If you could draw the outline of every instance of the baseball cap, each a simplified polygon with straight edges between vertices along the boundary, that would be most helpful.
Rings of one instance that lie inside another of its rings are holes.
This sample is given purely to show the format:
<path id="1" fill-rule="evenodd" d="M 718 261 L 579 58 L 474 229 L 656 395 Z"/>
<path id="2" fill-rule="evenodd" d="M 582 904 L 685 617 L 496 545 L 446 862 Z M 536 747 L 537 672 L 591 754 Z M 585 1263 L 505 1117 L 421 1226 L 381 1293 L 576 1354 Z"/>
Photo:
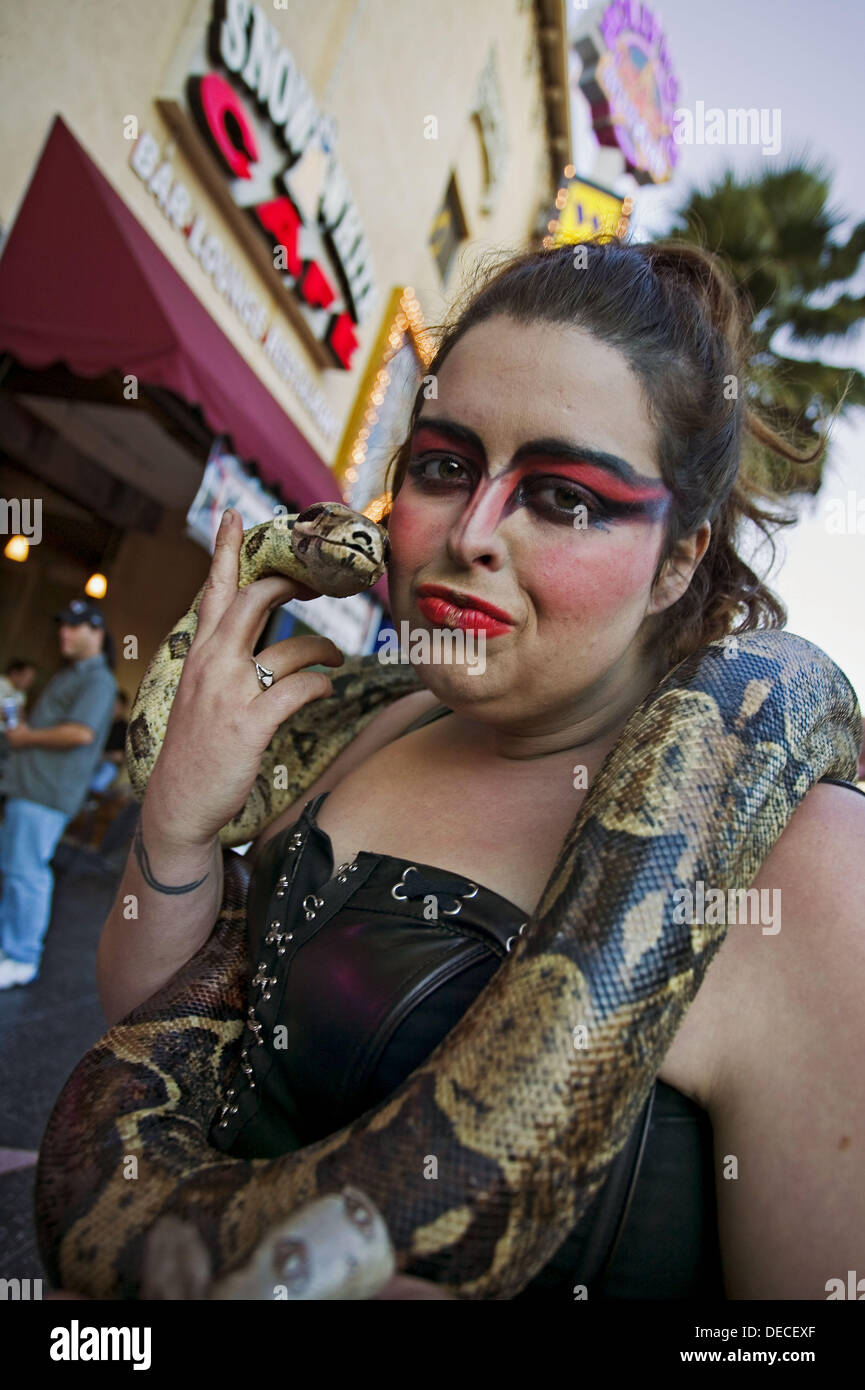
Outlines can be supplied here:
<path id="1" fill-rule="evenodd" d="M 54 615 L 55 621 L 68 625 L 77 625 L 85 622 L 95 628 L 106 628 L 106 622 L 104 614 L 98 605 L 88 600 L 80 599 L 73 599 L 66 608 Z"/>

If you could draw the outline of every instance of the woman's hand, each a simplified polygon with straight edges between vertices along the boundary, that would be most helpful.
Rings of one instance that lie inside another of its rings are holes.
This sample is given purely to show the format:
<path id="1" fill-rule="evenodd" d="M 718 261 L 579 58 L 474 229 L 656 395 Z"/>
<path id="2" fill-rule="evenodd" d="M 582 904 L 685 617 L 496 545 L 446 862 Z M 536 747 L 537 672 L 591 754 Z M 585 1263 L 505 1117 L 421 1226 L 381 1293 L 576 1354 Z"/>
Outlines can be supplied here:
<path id="1" fill-rule="evenodd" d="M 262 690 L 253 663 L 253 650 L 272 610 L 293 597 L 308 599 L 318 596 L 312 589 L 282 577 L 267 577 L 238 589 L 238 560 L 243 531 L 240 515 L 232 511 L 223 518 L 199 611 L 197 631 L 186 658 L 169 719 L 164 742 L 147 787 L 141 816 L 160 838 L 178 845 L 205 845 L 243 807 L 258 773 L 263 754 L 277 727 L 305 704 L 332 693 L 332 685 L 325 673 L 302 670 L 311 663 L 339 666 L 345 658 L 332 641 L 314 636 L 290 637 L 258 653 L 255 660 L 275 673 L 271 689 Z"/>

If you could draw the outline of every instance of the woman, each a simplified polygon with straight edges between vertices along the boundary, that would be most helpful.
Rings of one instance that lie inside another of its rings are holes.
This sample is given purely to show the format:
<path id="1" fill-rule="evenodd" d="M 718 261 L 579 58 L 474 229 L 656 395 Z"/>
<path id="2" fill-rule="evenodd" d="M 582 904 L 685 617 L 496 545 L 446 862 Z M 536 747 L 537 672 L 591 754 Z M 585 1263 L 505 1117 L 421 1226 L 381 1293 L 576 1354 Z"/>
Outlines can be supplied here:
<path id="1" fill-rule="evenodd" d="M 474 294 L 443 338 L 429 370 L 437 389 L 420 391 L 394 472 L 389 587 L 394 622 L 420 631 L 455 625 L 484 631 L 484 670 L 444 663 L 417 668 L 425 688 L 382 710 L 305 795 L 259 837 L 249 906 L 252 938 L 264 948 L 263 904 L 302 839 L 307 913 L 319 911 L 315 889 L 342 876 L 349 899 L 290 965 L 281 1020 L 303 1019 L 252 1102 L 224 1112 L 233 1152 L 280 1152 L 324 1134 L 382 1098 L 437 1044 L 504 958 L 501 936 L 532 916 L 582 798 L 635 707 L 684 655 L 727 632 L 783 622 L 783 610 L 735 551 L 741 518 L 769 527 L 740 464 L 744 429 L 791 459 L 793 452 L 746 412 L 744 312 L 712 258 L 694 249 L 609 242 L 517 256 Z M 784 912 L 771 927 L 733 925 L 663 1063 L 653 1102 L 595 1207 L 533 1287 L 572 1298 L 586 1268 L 591 1297 L 824 1298 L 828 1282 L 865 1261 L 865 1198 L 858 1178 L 865 1133 L 861 1063 L 865 935 L 860 931 L 865 800 L 845 784 L 822 783 L 810 791 L 754 880 Z M 279 678 L 262 693 L 250 657 L 271 608 L 309 590 L 273 577 L 236 591 L 240 520 L 225 518 L 164 745 L 143 804 L 139 834 L 99 947 L 100 990 L 109 1023 L 149 996 L 208 939 L 221 901 L 222 867 L 216 833 L 246 799 L 263 751 L 279 723 L 331 689 L 329 678 L 304 666 L 340 664 L 341 654 L 324 638 L 293 637 L 257 655 Z M 413 1008 L 432 964 L 425 953 L 461 932 L 474 949 Z M 371 990 L 388 975 L 385 1041 L 372 1049 L 353 991 Z M 395 887 L 379 901 L 352 900 L 349 865 L 364 853 Z M 376 910 L 389 911 L 390 934 L 373 930 Z M 139 905 L 133 930 L 123 910 L 132 894 Z M 429 926 L 422 939 L 419 883 Z"/>

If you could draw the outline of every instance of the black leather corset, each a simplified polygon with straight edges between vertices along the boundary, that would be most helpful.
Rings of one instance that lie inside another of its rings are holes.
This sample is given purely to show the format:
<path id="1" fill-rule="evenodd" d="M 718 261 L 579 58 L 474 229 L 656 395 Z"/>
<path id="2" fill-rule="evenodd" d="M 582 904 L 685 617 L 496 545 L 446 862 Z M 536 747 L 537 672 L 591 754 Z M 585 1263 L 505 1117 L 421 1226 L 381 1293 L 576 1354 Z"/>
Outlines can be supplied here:
<path id="1" fill-rule="evenodd" d="M 447 870 L 371 852 L 359 851 L 353 864 L 334 867 L 330 838 L 315 822 L 326 792 L 307 803 L 298 821 L 267 842 L 252 873 L 246 909 L 250 956 L 249 1023 L 243 1039 L 243 1063 L 213 1123 L 210 1138 L 215 1147 L 241 1158 L 274 1158 L 333 1133 L 386 1099 L 434 1050 L 490 980 L 525 923 L 521 910 L 504 898 Z M 572 1298 L 576 1281 L 591 1286 L 592 1297 L 684 1297 L 719 1287 L 710 1128 L 702 1110 L 658 1081 L 601 1191 L 554 1258 L 519 1297 Z M 663 1267 L 658 1266 L 659 1244 L 675 1230 Z"/>
<path id="2" fill-rule="evenodd" d="M 352 864 L 334 867 L 330 838 L 315 822 L 324 792 L 306 805 L 297 823 L 270 839 L 256 864 L 248 891 L 247 928 L 250 947 L 250 1019 L 243 1042 L 244 1068 L 214 1126 L 211 1137 L 216 1146 L 239 1157 L 273 1157 L 333 1133 L 387 1097 L 430 1054 L 490 979 L 526 920 L 517 907 L 493 892 L 449 871 L 361 850 Z"/>

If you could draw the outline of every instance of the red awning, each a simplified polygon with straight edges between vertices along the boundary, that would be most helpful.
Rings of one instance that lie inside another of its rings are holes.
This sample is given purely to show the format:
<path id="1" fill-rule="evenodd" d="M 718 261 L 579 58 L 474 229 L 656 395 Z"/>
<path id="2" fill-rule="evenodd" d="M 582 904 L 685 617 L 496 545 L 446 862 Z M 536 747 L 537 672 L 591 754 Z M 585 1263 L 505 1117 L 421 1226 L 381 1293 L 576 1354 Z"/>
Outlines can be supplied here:
<path id="1" fill-rule="evenodd" d="M 229 435 L 238 456 L 255 465 L 264 483 L 279 484 L 286 497 L 303 507 L 315 501 L 342 500 L 336 477 L 222 332 L 58 115 L 0 258 L 0 346 L 29 368 L 42 368 L 62 360 L 77 376 L 97 376 L 114 369 L 136 376 L 142 383 L 167 387 L 199 408 L 213 433 Z"/>

